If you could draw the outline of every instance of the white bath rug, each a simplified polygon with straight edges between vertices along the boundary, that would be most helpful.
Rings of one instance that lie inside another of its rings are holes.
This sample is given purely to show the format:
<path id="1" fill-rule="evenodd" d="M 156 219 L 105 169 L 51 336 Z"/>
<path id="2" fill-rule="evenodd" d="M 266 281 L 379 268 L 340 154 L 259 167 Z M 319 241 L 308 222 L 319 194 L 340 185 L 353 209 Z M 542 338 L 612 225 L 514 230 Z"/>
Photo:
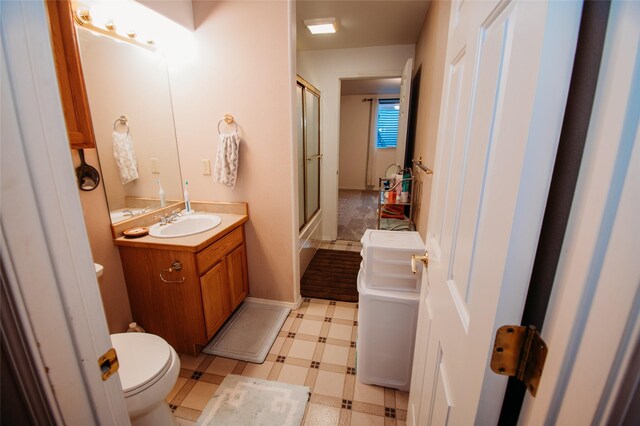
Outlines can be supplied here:
<path id="1" fill-rule="evenodd" d="M 244 425 L 261 426 L 297 426 L 301 424 L 311 389 L 307 387 L 229 374 L 225 378 L 197 420 L 197 425 L 236 426 Z"/>
<path id="2" fill-rule="evenodd" d="M 229 320 L 207 345 L 202 352 L 214 355 L 256 363 L 263 363 L 290 311 L 288 308 L 245 301 Z"/>

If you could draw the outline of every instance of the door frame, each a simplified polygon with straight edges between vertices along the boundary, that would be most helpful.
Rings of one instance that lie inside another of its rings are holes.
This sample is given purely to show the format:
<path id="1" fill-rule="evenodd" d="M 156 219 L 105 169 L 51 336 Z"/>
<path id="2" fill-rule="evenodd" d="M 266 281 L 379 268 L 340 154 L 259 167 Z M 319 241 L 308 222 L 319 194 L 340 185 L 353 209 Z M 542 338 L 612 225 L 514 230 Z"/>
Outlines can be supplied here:
<path id="1" fill-rule="evenodd" d="M 559 261 L 577 182 L 594 101 L 606 30 L 610 3 L 606 1 L 584 3 L 569 92 L 556 159 L 535 259 L 520 325 L 526 326 L 534 325 L 538 330 L 542 329 Z M 526 392 L 524 384 L 513 377 L 509 377 L 501 410 L 499 424 L 509 425 L 517 423 Z"/>
<path id="2" fill-rule="evenodd" d="M 335 197 L 335 209 L 332 209 L 330 213 L 333 218 L 332 228 L 329 238 L 336 241 L 338 233 L 338 207 L 339 201 L 340 179 L 339 173 L 340 169 L 340 147 L 341 141 L 340 134 L 340 130 L 342 115 L 341 103 L 342 93 L 342 83 L 346 80 L 372 80 L 392 78 L 402 78 L 402 73 L 387 72 L 385 73 L 379 73 L 351 75 L 342 75 L 338 76 L 339 93 L 337 105 L 338 116 L 337 131 L 336 161 L 337 177 L 335 187 L 333 193 Z M 373 102 L 376 102 L 379 95 L 383 98 L 396 98 L 396 96 L 388 94 L 364 94 L 355 96 L 373 96 Z M 369 127 L 367 144 L 371 144 L 371 133 L 374 126 L 374 119 L 372 115 Z M 375 154 L 371 154 L 373 159 L 371 167 L 375 169 Z M 397 97 L 400 98 L 400 92 Z M 371 114 L 374 113 L 372 108 Z M 364 161 L 368 161 L 367 157 Z"/>
<path id="3" fill-rule="evenodd" d="M 75 177 L 56 78 L 45 4 L 40 2 L 5 2 L 1 3 L 2 61 L 2 210 L 1 220 L 2 243 L 3 289 L 7 289 L 7 298 L 14 310 L 14 319 L 22 327 L 25 349 L 31 353 L 35 376 L 45 393 L 43 397 L 51 417 L 61 424 L 130 424 L 118 373 L 106 381 L 102 380 L 98 358 L 112 346 L 102 305 Z"/>
<path id="4" fill-rule="evenodd" d="M 548 344 L 549 351 L 536 398 L 526 396 L 519 422 L 523 424 L 639 424 L 640 410 L 628 404 L 638 400 L 640 333 L 640 266 L 636 260 L 640 247 L 640 229 L 637 224 L 640 207 L 636 200 L 640 189 L 640 56 L 640 4 L 633 2 L 612 2 L 593 108 L 574 198 L 542 336 Z"/>
<path id="5" fill-rule="evenodd" d="M 339 171 L 340 149 L 340 128 L 341 112 L 342 80 L 370 79 L 397 78 L 402 76 L 402 69 L 395 71 L 380 71 L 356 73 L 341 73 L 337 74 L 335 82 L 338 89 L 337 103 L 335 107 L 337 111 L 336 135 L 335 158 L 336 177 L 335 186 L 324 185 L 326 193 L 331 196 L 330 206 L 325 205 L 324 213 L 329 220 L 325 221 L 330 224 L 325 230 L 330 227 L 329 232 L 328 239 L 333 241 L 337 239 L 338 229 L 338 213 L 339 191 Z M 324 127 L 321 120 L 321 128 Z M 327 172 L 329 168 L 324 168 Z M 324 140 L 322 142 L 324 147 Z"/>

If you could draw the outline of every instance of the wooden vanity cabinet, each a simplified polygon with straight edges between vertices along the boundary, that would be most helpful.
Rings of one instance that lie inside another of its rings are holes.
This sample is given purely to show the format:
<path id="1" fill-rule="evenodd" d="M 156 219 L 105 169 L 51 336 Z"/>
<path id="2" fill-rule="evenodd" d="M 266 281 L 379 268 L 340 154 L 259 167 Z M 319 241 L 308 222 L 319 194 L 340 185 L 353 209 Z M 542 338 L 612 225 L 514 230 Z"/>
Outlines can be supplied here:
<path id="1" fill-rule="evenodd" d="M 194 252 L 159 248 L 119 246 L 133 318 L 148 332 L 161 336 L 179 352 L 197 355 L 231 315 L 248 294 L 247 260 L 243 226 L 239 226 L 200 251 Z M 182 264 L 182 269 L 169 271 L 176 260 Z"/>

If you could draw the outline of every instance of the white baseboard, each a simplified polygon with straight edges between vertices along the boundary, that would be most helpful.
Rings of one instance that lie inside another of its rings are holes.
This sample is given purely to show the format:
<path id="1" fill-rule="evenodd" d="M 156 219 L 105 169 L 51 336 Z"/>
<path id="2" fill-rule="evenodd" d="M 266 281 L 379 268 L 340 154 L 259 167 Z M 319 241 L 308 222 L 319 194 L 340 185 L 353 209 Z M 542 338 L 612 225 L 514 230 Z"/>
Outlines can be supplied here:
<path id="1" fill-rule="evenodd" d="M 299 308 L 302 302 L 302 298 L 299 294 L 296 302 L 288 302 L 280 301 L 265 299 L 250 297 L 246 297 L 245 301 L 253 303 L 265 304 L 268 305 L 286 307 L 295 310 Z"/>

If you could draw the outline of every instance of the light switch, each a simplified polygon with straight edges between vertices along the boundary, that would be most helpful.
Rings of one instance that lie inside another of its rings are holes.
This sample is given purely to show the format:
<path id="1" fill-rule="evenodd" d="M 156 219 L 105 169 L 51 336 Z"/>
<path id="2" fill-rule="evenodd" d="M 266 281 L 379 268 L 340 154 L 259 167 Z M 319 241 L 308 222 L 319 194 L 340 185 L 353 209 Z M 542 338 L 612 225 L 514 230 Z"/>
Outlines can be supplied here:
<path id="1" fill-rule="evenodd" d="M 211 175 L 211 169 L 210 160 L 208 159 L 202 159 L 202 174 L 205 175 Z"/>
<path id="2" fill-rule="evenodd" d="M 151 159 L 150 157 L 151 166 L 151 170 L 152 174 L 158 174 L 160 173 L 159 168 L 159 163 L 158 158 L 152 157 Z"/>

